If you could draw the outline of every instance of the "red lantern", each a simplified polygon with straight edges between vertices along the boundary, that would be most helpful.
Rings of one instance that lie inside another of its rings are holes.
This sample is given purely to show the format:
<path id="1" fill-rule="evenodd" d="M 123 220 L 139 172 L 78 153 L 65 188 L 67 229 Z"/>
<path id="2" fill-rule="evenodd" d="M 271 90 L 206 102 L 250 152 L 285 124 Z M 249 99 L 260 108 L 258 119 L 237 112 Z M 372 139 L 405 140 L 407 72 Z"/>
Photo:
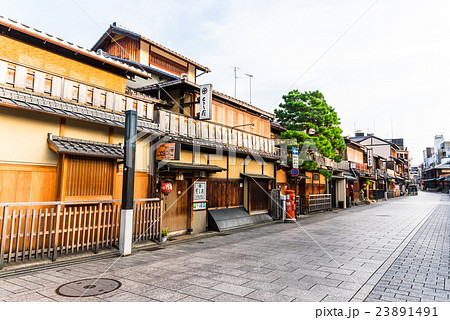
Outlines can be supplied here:
<path id="1" fill-rule="evenodd" d="M 366 183 L 363 183 L 362 186 L 365 187 L 366 187 Z"/>
<path id="2" fill-rule="evenodd" d="M 353 189 L 355 187 L 352 185 L 350 185 L 350 189 Z"/>
<path id="3" fill-rule="evenodd" d="M 164 182 L 161 186 L 161 192 L 165 195 L 169 195 L 172 190 L 172 183 L 170 182 Z"/>

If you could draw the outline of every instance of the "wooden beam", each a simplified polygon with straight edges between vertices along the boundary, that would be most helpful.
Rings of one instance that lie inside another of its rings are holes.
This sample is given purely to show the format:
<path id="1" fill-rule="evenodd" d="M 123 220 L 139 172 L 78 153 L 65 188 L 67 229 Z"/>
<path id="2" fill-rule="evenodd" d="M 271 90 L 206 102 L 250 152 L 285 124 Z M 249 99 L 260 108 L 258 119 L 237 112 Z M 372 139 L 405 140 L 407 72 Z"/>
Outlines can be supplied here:
<path id="1" fill-rule="evenodd" d="M 109 127 L 109 138 L 108 142 L 109 144 L 113 144 L 114 142 L 114 129 L 113 127 Z"/>
<path id="2" fill-rule="evenodd" d="M 60 125 L 59 136 L 61 137 L 65 137 L 66 121 L 66 119 L 65 118 L 61 118 L 60 121 Z"/>
<path id="3" fill-rule="evenodd" d="M 64 201 L 65 199 L 66 191 L 67 187 L 68 171 L 68 159 L 66 155 L 64 154 L 60 154 L 59 167 L 59 201 Z"/>

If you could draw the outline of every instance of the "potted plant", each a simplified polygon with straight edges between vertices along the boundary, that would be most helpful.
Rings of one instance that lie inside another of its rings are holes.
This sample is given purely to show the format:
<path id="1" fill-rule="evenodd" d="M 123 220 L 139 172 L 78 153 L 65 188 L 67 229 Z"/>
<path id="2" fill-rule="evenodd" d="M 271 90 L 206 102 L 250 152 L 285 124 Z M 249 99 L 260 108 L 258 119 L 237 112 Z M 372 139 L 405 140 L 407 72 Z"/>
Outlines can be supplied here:
<path id="1" fill-rule="evenodd" d="M 161 230 L 161 242 L 163 243 L 167 241 L 168 237 L 168 232 L 167 228 L 165 228 Z"/>

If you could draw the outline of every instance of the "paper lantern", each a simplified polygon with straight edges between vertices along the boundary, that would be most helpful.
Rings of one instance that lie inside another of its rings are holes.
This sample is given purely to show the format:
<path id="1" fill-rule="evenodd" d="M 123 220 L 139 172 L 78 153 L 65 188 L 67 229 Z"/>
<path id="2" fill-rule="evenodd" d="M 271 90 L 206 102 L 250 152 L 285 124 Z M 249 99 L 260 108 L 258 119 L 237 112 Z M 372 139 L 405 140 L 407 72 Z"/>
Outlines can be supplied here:
<path id="1" fill-rule="evenodd" d="M 161 186 L 161 192 L 165 195 L 169 195 L 172 190 L 172 183 L 170 182 L 164 182 Z"/>

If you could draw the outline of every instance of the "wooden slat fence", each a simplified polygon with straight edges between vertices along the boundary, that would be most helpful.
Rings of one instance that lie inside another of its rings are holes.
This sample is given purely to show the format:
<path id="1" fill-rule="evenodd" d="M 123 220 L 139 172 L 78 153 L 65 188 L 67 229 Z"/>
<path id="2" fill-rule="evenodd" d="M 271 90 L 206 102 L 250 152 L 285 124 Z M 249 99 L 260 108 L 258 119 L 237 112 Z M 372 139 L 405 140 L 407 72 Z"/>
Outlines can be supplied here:
<path id="1" fill-rule="evenodd" d="M 104 200 L 100 201 L 54 202 L 26 203 L 0 203 L 0 270 L 4 263 L 16 262 L 47 257 L 56 260 L 58 255 L 67 254 L 91 250 L 96 253 L 102 248 L 118 247 L 119 243 L 120 222 L 121 200 Z M 162 202 L 158 199 L 136 199 L 135 204 L 134 229 L 133 242 L 160 239 Z"/>
<path id="2" fill-rule="evenodd" d="M 297 214 L 306 214 L 328 210 L 332 210 L 332 203 L 331 194 L 314 194 L 310 195 L 302 195 L 297 199 L 296 204 L 297 208 L 296 209 Z"/>

